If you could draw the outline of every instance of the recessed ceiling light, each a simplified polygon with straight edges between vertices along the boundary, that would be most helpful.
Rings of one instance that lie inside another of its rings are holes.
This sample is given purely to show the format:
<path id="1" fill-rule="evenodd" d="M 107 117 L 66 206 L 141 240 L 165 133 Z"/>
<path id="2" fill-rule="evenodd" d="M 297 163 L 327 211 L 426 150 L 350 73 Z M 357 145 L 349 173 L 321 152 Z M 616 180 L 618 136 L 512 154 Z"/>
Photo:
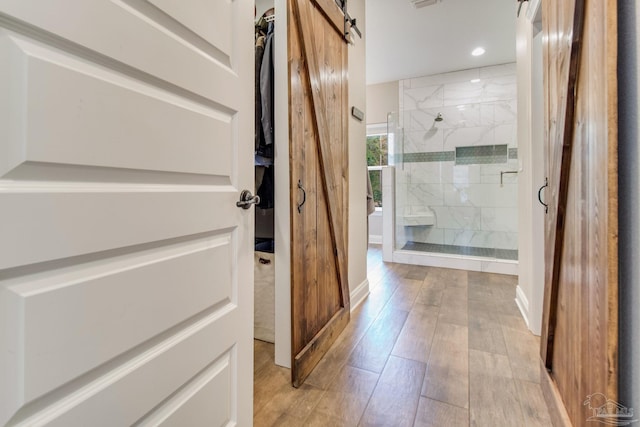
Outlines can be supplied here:
<path id="1" fill-rule="evenodd" d="M 482 80 L 478 78 L 474 78 L 476 79 L 473 79 L 469 82 L 474 83 L 478 83 Z"/>
<path id="2" fill-rule="evenodd" d="M 481 47 L 478 47 L 474 49 L 471 54 L 474 56 L 479 56 L 484 54 L 485 53 L 485 49 Z"/>

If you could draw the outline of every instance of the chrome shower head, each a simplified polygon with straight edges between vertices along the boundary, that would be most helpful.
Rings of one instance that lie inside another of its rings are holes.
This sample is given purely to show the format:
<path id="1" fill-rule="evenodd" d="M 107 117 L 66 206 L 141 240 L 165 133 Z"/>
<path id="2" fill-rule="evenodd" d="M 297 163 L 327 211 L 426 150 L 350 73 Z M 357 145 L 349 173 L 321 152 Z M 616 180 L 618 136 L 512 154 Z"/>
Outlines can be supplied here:
<path id="1" fill-rule="evenodd" d="M 435 119 L 434 120 L 435 122 L 439 122 L 443 121 L 443 118 L 441 113 L 438 113 Z"/>

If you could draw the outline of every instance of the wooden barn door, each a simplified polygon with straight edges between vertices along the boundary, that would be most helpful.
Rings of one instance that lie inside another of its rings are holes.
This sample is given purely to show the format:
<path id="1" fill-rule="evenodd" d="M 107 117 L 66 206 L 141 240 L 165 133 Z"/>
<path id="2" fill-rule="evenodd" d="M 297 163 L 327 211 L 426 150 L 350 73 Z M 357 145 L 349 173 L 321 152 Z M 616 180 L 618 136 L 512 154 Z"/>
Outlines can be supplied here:
<path id="1" fill-rule="evenodd" d="M 347 279 L 347 249 L 346 244 L 348 179 L 347 160 L 347 45 L 343 40 L 344 16 L 333 1 L 290 0 L 289 15 L 290 131 L 291 233 L 292 271 L 292 383 L 297 387 L 302 383 L 349 321 L 350 306 Z"/>
<path id="2" fill-rule="evenodd" d="M 556 391 L 555 400 L 561 400 L 573 425 L 585 425 L 593 412 L 592 407 L 584 404 L 590 395 L 600 393 L 613 401 L 617 399 L 617 162 L 616 9 L 616 1 L 565 0 L 543 2 L 546 156 L 549 187 L 544 194 L 549 207 L 545 227 L 545 298 L 541 352 L 542 359 Z"/>

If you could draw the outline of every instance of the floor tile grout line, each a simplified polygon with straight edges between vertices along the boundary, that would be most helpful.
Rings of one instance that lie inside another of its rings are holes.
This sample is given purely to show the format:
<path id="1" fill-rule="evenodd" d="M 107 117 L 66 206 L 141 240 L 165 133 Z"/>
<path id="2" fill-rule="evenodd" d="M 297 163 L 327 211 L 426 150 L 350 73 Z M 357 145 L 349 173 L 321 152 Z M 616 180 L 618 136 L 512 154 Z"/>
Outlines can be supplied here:
<path id="1" fill-rule="evenodd" d="M 420 390 L 418 393 L 417 399 L 417 403 L 414 411 L 412 425 L 415 425 L 419 407 L 420 407 L 420 399 L 422 398 L 421 393 L 422 395 L 422 387 L 424 383 L 427 372 L 428 367 L 426 363 L 424 363 L 425 367 L 420 383 Z"/>
<path id="2" fill-rule="evenodd" d="M 401 332 L 405 325 L 409 315 L 413 307 L 413 303 L 412 306 L 407 313 L 407 316 L 404 320 L 400 329 L 400 330 L 395 338 L 391 347 L 391 350 L 385 361 L 384 365 L 378 376 L 377 380 L 372 392 L 367 401 L 367 403 L 361 415 L 357 425 L 360 425 L 368 407 L 381 379 L 385 369 L 391 357 L 398 357 L 393 355 L 393 350 L 397 342 Z M 382 313 L 386 309 L 394 295 L 398 292 L 400 285 L 399 283 L 394 291 L 389 297 L 379 312 Z M 424 376 L 426 373 L 427 368 L 425 363 L 425 372 L 423 375 L 422 384 L 424 381 Z M 417 405 L 416 407 L 416 411 L 413 418 L 415 424 L 415 419 L 417 412 Z M 418 398 L 418 402 L 419 404 L 420 392 Z M 374 322 L 378 319 L 376 318 Z M 415 304 L 415 298 L 414 301 Z M 372 371 L 366 370 L 372 372 Z"/>
<path id="3" fill-rule="evenodd" d="M 359 426 L 364 416 L 374 394 L 376 390 L 389 361 L 392 357 L 418 363 L 425 364 L 425 370 L 422 376 L 421 385 L 423 384 L 425 375 L 427 370 L 426 363 L 396 356 L 390 353 L 386 360 L 383 368 L 380 373 L 377 373 L 364 368 L 357 368 L 365 371 L 373 373 L 378 375 L 375 386 L 374 385 L 373 390 L 367 401 L 365 408 L 359 420 L 357 425 Z M 413 423 L 414 425 L 420 398 L 422 397 L 420 391 L 417 396 L 418 400 L 418 404 L 416 407 L 413 417 Z"/>
<path id="4" fill-rule="evenodd" d="M 435 342 L 436 332 L 441 321 L 439 316 L 441 307 L 437 305 L 438 309 L 438 314 L 436 318 L 436 324 L 434 328 L 434 332 L 433 334 L 426 365 L 425 373 L 425 377 L 423 379 L 423 385 L 421 388 L 420 395 L 421 397 L 430 398 L 427 396 L 422 394 L 422 389 L 424 386 L 424 382 L 429 371 L 431 363 L 431 359 L 433 354 L 434 346 Z M 426 281 L 426 276 L 425 279 Z"/>
<path id="5" fill-rule="evenodd" d="M 420 395 L 420 397 L 444 404 L 450 406 L 464 410 L 469 410 L 469 408 L 465 408 L 463 407 L 450 402 L 448 402 L 435 398 L 422 395 Z"/>
<path id="6" fill-rule="evenodd" d="M 308 419 L 312 416 L 319 404 L 321 402 L 325 395 L 327 390 L 321 389 L 321 394 L 320 396 L 312 407 L 307 415 L 303 420 L 303 424 L 301 425 L 307 425 L 308 423 L 307 424 Z"/>
<path id="7" fill-rule="evenodd" d="M 384 370 L 389 359 L 392 355 L 393 349 L 396 344 L 400 334 L 406 323 L 410 311 L 409 311 L 400 328 L 400 332 L 398 334 L 395 338 L 391 347 L 391 350 L 388 356 L 382 369 L 378 374 L 381 375 Z M 387 301 L 381 309 L 380 314 L 382 313 L 389 303 L 393 296 L 397 291 L 397 287 L 396 289 L 388 299 Z M 369 327 L 358 342 L 359 343 L 364 337 L 368 331 L 371 326 L 379 319 L 377 316 Z M 367 370 L 365 371 L 376 373 L 376 372 L 363 368 L 357 367 L 352 365 L 348 365 L 360 369 Z M 351 355 L 357 346 L 357 344 L 350 353 L 349 356 Z M 398 311 L 404 311 L 403 309 Z"/>
<path id="8" fill-rule="evenodd" d="M 467 311 L 467 378 L 467 385 L 468 417 L 468 426 L 471 426 L 472 418 L 472 411 L 471 392 L 470 394 L 471 386 L 471 362 L 469 342 L 469 336 L 470 332 L 469 323 L 469 319 L 470 315 L 469 310 L 469 276 L 467 271 L 466 277 L 467 281 L 466 313 Z"/>
<path id="9" fill-rule="evenodd" d="M 506 352 L 507 350 L 507 356 L 512 374 L 512 379 L 513 385 L 515 389 L 518 400 L 518 405 L 520 408 L 520 415 L 521 413 L 523 424 L 525 420 L 524 413 L 524 409 L 522 405 L 522 402 L 518 386 L 517 387 L 516 380 L 514 370 L 513 368 L 511 352 L 507 343 L 507 338 L 505 334 L 505 328 L 500 321 L 500 327 L 503 338 L 505 342 Z"/>
<path id="10" fill-rule="evenodd" d="M 334 380 L 338 372 L 346 366 L 348 366 L 381 375 L 381 372 L 377 373 L 373 371 L 359 367 L 354 366 L 349 364 L 349 360 L 351 356 L 357 347 L 367 334 L 371 328 L 380 317 L 384 311 L 387 306 L 393 295 L 397 291 L 397 287 L 396 290 L 390 295 L 376 314 L 371 322 L 362 334 L 356 341 L 350 350 L 343 363 L 340 363 L 339 367 L 333 377 L 330 381 L 327 389 Z M 342 331 L 336 340 L 337 341 L 342 335 L 346 331 Z M 368 295 L 363 304 L 370 297 Z M 329 350 L 333 349 L 333 344 Z M 386 360 L 385 365 L 386 367 Z"/>
<path id="11" fill-rule="evenodd" d="M 360 416 L 356 425 L 360 426 L 364 416 L 378 385 L 382 376 L 383 370 L 384 372 L 384 366 L 382 370 L 378 375 L 377 373 L 378 377 L 370 395 L 369 396 L 367 400 L 367 402 Z M 389 357 L 388 357 L 386 362 L 385 360 L 385 368 L 388 361 Z M 371 372 L 373 371 L 369 371 L 367 372 Z"/>
<path id="12" fill-rule="evenodd" d="M 395 291 L 386 299 L 386 300 L 380 308 L 375 314 L 371 322 L 366 328 L 361 335 L 356 341 L 348 353 L 344 363 L 340 364 L 341 369 L 348 364 L 349 359 L 357 347 L 367 334 L 371 328 L 378 320 L 384 311 Z M 346 331 L 342 331 L 338 336 L 335 343 L 330 346 L 329 352 L 333 349 L 335 344 Z M 371 293 L 364 300 L 361 304 L 365 304 L 371 296 Z M 387 269 L 387 273 L 380 279 L 380 282 L 388 275 L 389 269 Z"/>
<path id="13" fill-rule="evenodd" d="M 435 310 L 435 318 L 433 334 L 430 340 L 430 348 L 425 362 L 407 357 L 400 356 L 393 354 L 393 349 L 397 344 L 402 332 L 407 325 L 407 321 L 416 308 L 418 300 L 419 292 L 424 289 L 425 281 L 429 276 L 428 271 L 423 280 L 415 298 L 411 299 L 409 304 L 405 304 L 405 298 L 398 300 L 402 307 L 393 302 L 398 293 L 402 291 L 402 280 L 410 278 L 405 276 L 420 276 L 421 270 L 415 269 L 408 266 L 385 263 L 383 268 L 387 270 L 382 276 L 379 281 L 378 286 L 394 286 L 389 296 L 385 296 L 387 292 L 382 288 L 380 294 L 386 297 L 381 299 L 374 303 L 374 307 L 380 304 L 375 311 L 371 311 L 371 316 L 368 315 L 358 319 L 362 322 L 356 329 L 351 330 L 359 332 L 343 343 L 345 349 L 348 349 L 345 355 L 333 360 L 339 362 L 337 371 L 333 370 L 335 374 L 329 381 L 326 387 L 315 387 L 316 391 L 312 397 L 304 397 L 301 401 L 299 397 L 294 400 L 297 409 L 302 409 L 295 414 L 302 415 L 307 414 L 303 419 L 298 417 L 287 411 L 274 410 L 279 405 L 273 406 L 274 399 L 272 396 L 265 404 L 263 410 L 270 408 L 272 409 L 264 413 L 267 417 L 262 421 L 269 422 L 274 418 L 278 418 L 275 423 L 287 421 L 295 423 L 301 422 L 304 426 L 314 414 L 319 415 L 318 410 L 319 403 L 324 399 L 331 388 L 339 379 L 338 374 L 348 363 L 349 358 L 361 343 L 364 338 L 371 334 L 371 329 L 376 323 L 381 321 L 381 317 L 385 311 L 398 309 L 406 312 L 406 317 L 400 326 L 399 332 L 393 338 L 390 354 L 386 355 L 382 369 L 379 373 L 358 367 L 352 367 L 364 372 L 368 372 L 372 375 L 377 375 L 371 393 L 367 398 L 363 411 L 358 421 L 360 424 L 365 421 L 364 417 L 367 410 L 373 402 L 372 398 L 381 385 L 382 374 L 388 367 L 391 356 L 404 360 L 423 364 L 424 370 L 421 380 L 421 384 L 424 384 L 425 378 L 428 374 L 430 365 L 433 363 L 434 351 L 438 346 L 435 341 L 436 335 L 436 330 L 446 324 L 456 325 L 462 327 L 466 326 L 457 322 L 458 317 L 450 318 L 441 315 L 447 312 L 443 310 L 446 305 L 455 302 L 455 298 L 449 298 L 448 304 L 443 299 L 436 305 L 429 305 L 427 311 Z M 470 379 L 471 369 L 471 363 L 469 342 L 469 338 L 472 332 L 469 323 L 470 318 L 472 312 L 477 313 L 477 310 L 471 310 L 475 302 L 483 302 L 489 300 L 494 303 L 489 306 L 482 305 L 477 307 L 492 311 L 497 307 L 491 307 L 491 305 L 501 306 L 503 304 L 512 303 L 513 299 L 509 298 L 509 301 L 502 301 L 502 297 L 506 292 L 492 290 L 493 288 L 487 289 L 489 295 L 485 298 L 482 294 L 482 290 L 478 288 L 474 290 L 469 298 L 469 290 L 476 286 L 483 287 L 485 280 L 474 280 L 475 285 L 469 282 L 470 274 L 467 274 L 467 290 L 466 295 L 462 294 L 460 299 L 466 302 L 466 309 L 460 310 L 460 313 L 466 313 L 467 317 L 466 333 L 467 339 L 467 379 L 468 383 L 467 392 L 468 403 L 467 408 L 435 398 L 424 396 L 421 388 L 419 393 L 415 397 L 411 392 L 411 398 L 417 398 L 417 404 L 414 408 L 413 419 L 413 424 L 415 424 L 419 413 L 419 405 L 423 398 L 445 405 L 467 412 L 468 422 L 471 426 L 471 413 L 474 407 L 471 403 L 471 383 Z M 507 338 L 513 332 L 523 333 L 528 331 L 521 330 L 510 316 L 514 315 L 509 307 L 503 306 L 504 310 L 500 309 L 498 315 L 492 325 L 500 327 L 500 335 L 506 344 Z M 521 391 L 518 386 L 520 382 L 533 385 L 539 384 L 533 380 L 523 379 L 519 379 L 512 375 L 511 382 L 506 383 L 516 388 L 516 395 L 514 396 L 517 400 L 518 404 L 514 407 L 519 409 L 519 415 L 513 412 L 511 416 L 515 416 L 520 420 L 515 423 L 522 423 L 523 421 L 531 419 L 524 412 L 525 409 L 523 405 L 526 400 L 521 400 L 528 396 L 528 385 Z M 523 359 L 519 365 L 520 369 L 526 368 L 522 377 L 530 378 L 528 367 L 525 363 L 529 363 L 528 351 L 529 347 L 526 347 L 527 352 L 522 354 L 527 357 L 520 358 L 512 356 L 520 354 L 519 347 L 508 346 L 505 350 L 505 356 L 507 357 L 509 369 L 513 370 L 514 364 Z M 447 276 L 442 276 L 439 279 L 445 282 L 443 292 L 451 288 L 464 288 L 457 285 L 463 281 L 459 280 L 460 276 L 456 276 L 454 281 L 447 280 Z M 479 352 L 490 354 L 496 354 L 491 352 L 479 349 Z M 405 412 L 406 420 L 409 421 L 410 414 Z M 535 412 L 544 415 L 539 407 Z M 290 395 L 286 394 L 281 397 L 291 399 Z M 482 419 L 482 414 L 480 413 L 476 421 Z M 274 371 L 273 374 L 277 376 L 281 376 L 281 374 Z M 457 310 L 462 307 L 456 304 Z M 277 380 L 278 385 L 283 381 Z M 424 329 L 417 329 L 418 333 Z M 487 281 L 487 284 L 494 284 Z M 438 279 L 438 275 L 433 276 Z M 528 343 L 523 341 L 523 345 Z M 491 299 L 492 294 L 495 298 Z M 351 341 L 354 337 L 358 338 Z M 497 286 L 501 283 L 495 283 Z M 520 337 L 514 336 L 514 339 Z M 263 383 L 264 386 L 269 383 Z M 478 315 L 483 316 L 479 312 Z M 406 353 L 411 355 L 414 353 Z M 291 404 L 291 408 L 295 407 Z"/>

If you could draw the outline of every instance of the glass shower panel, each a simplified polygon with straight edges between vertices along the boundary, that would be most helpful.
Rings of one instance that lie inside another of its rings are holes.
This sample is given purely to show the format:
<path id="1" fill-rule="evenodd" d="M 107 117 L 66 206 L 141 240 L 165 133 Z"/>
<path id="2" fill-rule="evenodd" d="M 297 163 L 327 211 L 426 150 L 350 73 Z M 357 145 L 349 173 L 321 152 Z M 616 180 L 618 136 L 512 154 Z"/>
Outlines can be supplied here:
<path id="1" fill-rule="evenodd" d="M 402 129 L 399 122 L 399 116 L 397 112 L 391 112 L 387 114 L 387 127 L 388 149 L 388 164 L 397 167 L 402 167 L 402 158 L 401 143 Z"/>
<path id="2" fill-rule="evenodd" d="M 393 160 L 395 164 L 395 250 L 409 251 L 510 260 L 517 260 L 517 208 L 517 172 L 519 168 L 517 152 L 516 121 L 516 76 L 515 63 L 498 66 L 473 69 L 400 81 L 399 112 L 388 116 L 389 135 L 393 135 Z"/>
<path id="3" fill-rule="evenodd" d="M 406 204 L 407 197 L 405 184 L 407 175 L 405 171 L 404 158 L 404 133 L 400 123 L 398 112 L 392 112 L 387 115 L 387 129 L 388 141 L 389 165 L 394 166 L 395 174 L 395 209 L 394 214 L 396 219 L 395 224 L 395 240 L 394 245 L 395 249 L 402 249 L 408 241 L 404 233 L 405 228 L 402 222 L 403 214 Z"/>

